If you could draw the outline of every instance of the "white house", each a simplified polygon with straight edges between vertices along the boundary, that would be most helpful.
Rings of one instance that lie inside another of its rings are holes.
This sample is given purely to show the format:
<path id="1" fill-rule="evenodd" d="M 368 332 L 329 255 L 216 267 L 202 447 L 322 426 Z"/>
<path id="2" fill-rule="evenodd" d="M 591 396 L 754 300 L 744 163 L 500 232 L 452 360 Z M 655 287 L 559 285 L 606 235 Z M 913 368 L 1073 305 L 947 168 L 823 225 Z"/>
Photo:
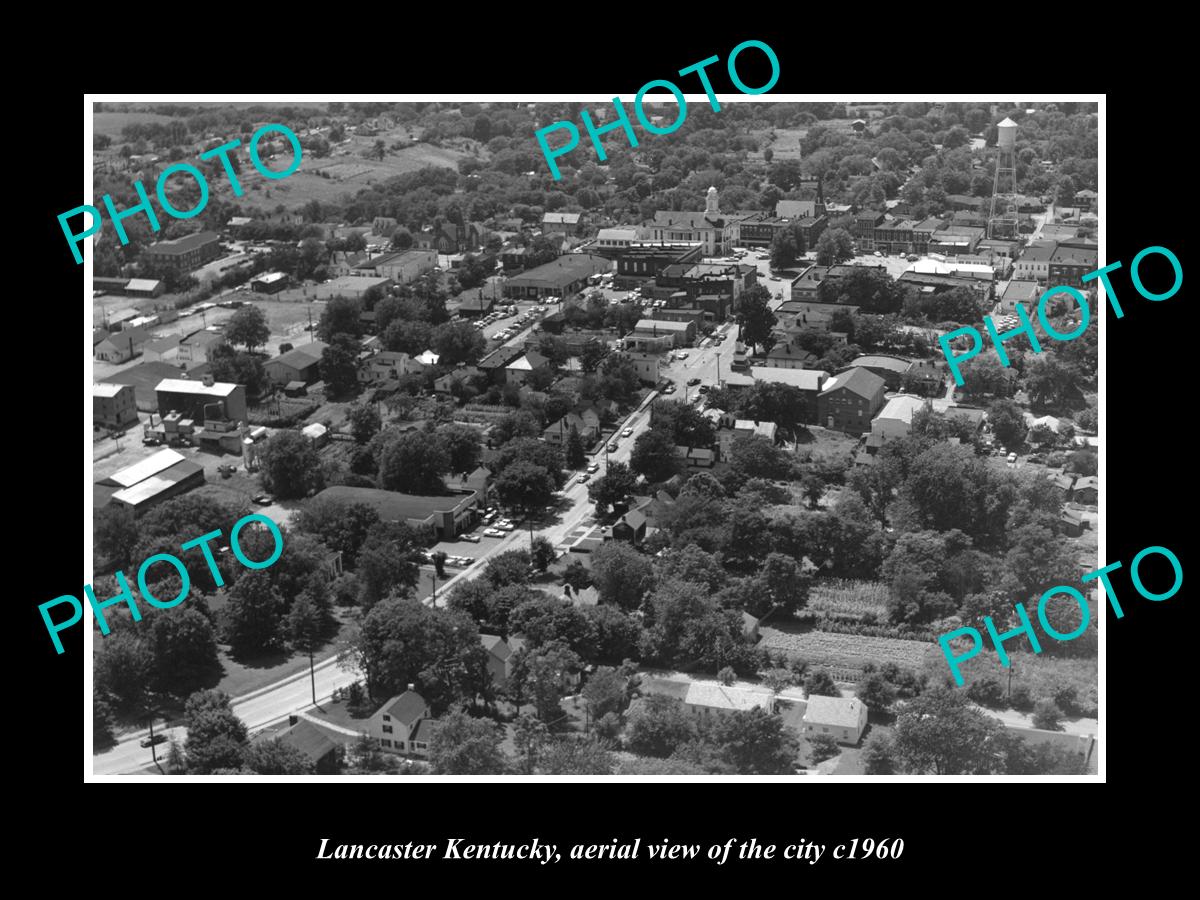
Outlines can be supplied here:
<path id="1" fill-rule="evenodd" d="M 684 704 L 696 717 L 707 717 L 714 714 L 722 715 L 737 711 L 747 711 L 758 708 L 768 713 L 772 712 L 774 695 L 770 690 L 745 688 L 712 683 L 690 682 L 684 697 Z"/>
<path id="2" fill-rule="evenodd" d="M 433 720 L 429 716 L 427 701 L 409 685 L 408 690 L 388 700 L 367 722 L 367 734 L 378 742 L 382 749 L 400 753 L 427 754 L 429 734 Z"/>
<path id="3" fill-rule="evenodd" d="M 818 734 L 831 734 L 841 743 L 858 744 L 867 722 L 868 708 L 857 698 L 832 697 L 809 695 L 803 719 L 806 737 Z"/>

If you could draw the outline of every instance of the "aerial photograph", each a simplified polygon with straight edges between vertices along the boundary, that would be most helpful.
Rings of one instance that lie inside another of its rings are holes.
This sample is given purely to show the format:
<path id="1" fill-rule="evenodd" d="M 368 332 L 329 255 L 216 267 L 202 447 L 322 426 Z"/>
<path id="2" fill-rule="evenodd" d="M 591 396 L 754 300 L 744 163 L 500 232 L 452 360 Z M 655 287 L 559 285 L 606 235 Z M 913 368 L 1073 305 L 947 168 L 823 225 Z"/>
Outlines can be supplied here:
<path id="1" fill-rule="evenodd" d="M 94 231 L 60 220 L 72 252 L 90 268 L 93 551 L 91 631 L 91 772 L 96 776 L 296 776 L 853 777 L 1098 775 L 1098 622 L 1108 601 L 1089 573 L 1098 569 L 1100 408 L 1098 264 L 1101 112 L 1096 102 L 1026 100 L 784 102 L 767 95 L 679 106 L 664 92 L 624 115 L 605 101 L 93 102 L 91 117 Z M 1077 586 L 1081 596 L 1043 597 L 1057 585 Z"/>

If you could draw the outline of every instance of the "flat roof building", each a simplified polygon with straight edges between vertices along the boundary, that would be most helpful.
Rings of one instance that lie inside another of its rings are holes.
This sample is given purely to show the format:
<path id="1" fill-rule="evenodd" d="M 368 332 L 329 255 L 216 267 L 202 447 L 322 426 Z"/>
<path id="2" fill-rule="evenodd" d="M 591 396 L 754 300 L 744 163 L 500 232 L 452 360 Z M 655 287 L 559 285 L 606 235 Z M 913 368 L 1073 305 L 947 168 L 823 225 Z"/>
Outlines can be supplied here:
<path id="1" fill-rule="evenodd" d="M 203 380 L 168 378 L 161 381 L 156 388 L 158 411 L 163 417 L 174 411 L 185 417 L 198 421 L 214 420 L 235 421 L 245 421 L 247 417 L 247 407 L 245 386 L 228 383 L 207 383 Z"/>

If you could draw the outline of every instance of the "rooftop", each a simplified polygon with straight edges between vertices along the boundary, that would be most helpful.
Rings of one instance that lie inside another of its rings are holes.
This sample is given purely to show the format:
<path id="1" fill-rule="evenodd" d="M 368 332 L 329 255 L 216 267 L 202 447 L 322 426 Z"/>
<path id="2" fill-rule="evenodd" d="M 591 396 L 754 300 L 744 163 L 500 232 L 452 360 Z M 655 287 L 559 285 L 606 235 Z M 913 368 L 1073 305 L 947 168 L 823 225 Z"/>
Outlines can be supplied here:
<path id="1" fill-rule="evenodd" d="M 883 378 L 861 367 L 856 367 L 835 375 L 822 386 L 822 394 L 826 394 L 833 390 L 845 388 L 860 396 L 869 398 L 884 386 Z"/>
<path id="2" fill-rule="evenodd" d="M 769 711 L 772 707 L 773 693 L 768 690 L 755 690 L 702 682 L 692 682 L 688 686 L 684 699 L 685 704 L 723 709 L 745 711 L 759 708 Z"/>
<path id="3" fill-rule="evenodd" d="M 894 419 L 911 425 L 912 419 L 916 412 L 925 406 L 925 399 L 908 395 L 900 395 L 889 400 L 877 415 L 877 419 Z"/>
<path id="4" fill-rule="evenodd" d="M 803 390 L 815 391 L 820 390 L 823 382 L 830 376 L 824 370 L 792 369 L 758 366 L 750 367 L 750 376 L 755 380 L 772 383 L 787 384 Z M 730 376 L 726 376 L 725 380 L 729 380 Z"/>
<path id="5" fill-rule="evenodd" d="M 911 360 L 895 357 L 879 355 L 860 356 L 852 362 L 851 366 L 882 368 L 900 374 L 906 373 L 912 366 Z"/>
<path id="6" fill-rule="evenodd" d="M 120 384 L 106 383 L 94 383 L 92 392 L 94 397 L 111 398 L 116 397 L 120 391 L 129 386 Z"/>
<path id="7" fill-rule="evenodd" d="M 418 693 L 412 690 L 407 690 L 403 694 L 395 696 L 383 704 L 379 711 L 407 725 L 422 717 L 427 708 L 424 698 Z"/>
<path id="8" fill-rule="evenodd" d="M 150 246 L 146 251 L 156 254 L 179 255 L 220 240 L 217 232 L 203 231 L 173 240 L 159 241 Z"/>
<path id="9" fill-rule="evenodd" d="M 320 341 L 315 341 L 295 348 L 267 362 L 270 363 L 278 363 L 298 368 L 304 368 L 315 363 L 319 363 L 324 350 L 328 345 Z"/>
<path id="10" fill-rule="evenodd" d="M 861 713 L 865 705 L 856 698 L 837 698 L 821 696 L 809 696 L 807 708 L 804 717 L 805 722 L 847 728 L 858 728 Z"/>
<path id="11" fill-rule="evenodd" d="M 122 487 L 128 487 L 154 475 L 177 463 L 185 460 L 184 456 L 172 449 L 165 448 L 144 459 L 115 473 L 103 480 Z"/>
<path id="12" fill-rule="evenodd" d="M 230 397 L 240 386 L 236 384 L 218 382 L 207 386 L 200 380 L 171 378 L 160 381 L 155 390 L 161 392 L 193 394 L 217 397 Z"/>

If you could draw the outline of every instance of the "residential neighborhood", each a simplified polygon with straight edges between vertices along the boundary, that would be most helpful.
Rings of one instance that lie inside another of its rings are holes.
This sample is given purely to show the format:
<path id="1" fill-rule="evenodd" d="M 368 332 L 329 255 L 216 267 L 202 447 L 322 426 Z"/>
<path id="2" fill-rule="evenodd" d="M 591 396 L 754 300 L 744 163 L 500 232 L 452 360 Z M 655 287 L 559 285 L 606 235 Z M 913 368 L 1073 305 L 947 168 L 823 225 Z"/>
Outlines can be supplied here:
<path id="1" fill-rule="evenodd" d="M 1049 289 L 1069 284 L 1096 306 L 1099 175 L 1097 104 L 1078 102 L 761 102 L 690 111 L 678 131 L 637 148 L 610 136 L 605 160 L 582 150 L 557 157 L 561 179 L 549 175 L 532 135 L 540 123 L 567 118 L 567 102 L 305 102 L 270 106 L 96 103 L 93 188 L 134 206 L 130 183 L 278 118 L 299 136 L 305 160 L 283 188 L 256 172 L 240 149 L 245 196 L 210 198 L 202 214 L 152 230 L 130 215 L 125 246 L 106 229 L 94 242 L 92 374 L 95 595 L 116 596 L 121 573 L 162 597 L 179 593 L 180 571 L 141 562 L 219 530 L 210 548 L 183 551 L 191 592 L 176 608 L 109 609 L 110 635 L 93 643 L 93 772 L 105 775 L 825 775 L 1088 775 L 1098 770 L 1098 621 L 1106 600 L 1090 583 L 1091 626 L 1070 644 L 1008 642 L 1011 665 L 982 653 L 953 681 L 936 637 L 961 626 L 1017 628 L 1013 605 L 1098 568 L 1100 413 L 1096 322 L 1072 342 L 1006 340 L 1009 364 L 981 353 L 953 379 L 937 338 L 990 316 L 1007 329 Z M 270 569 L 232 565 L 271 552 L 262 530 L 233 541 L 228 529 L 249 511 L 277 523 L 285 549 Z M 1060 293 L 1045 312 L 1059 334 L 1077 327 L 1081 310 Z M 1056 598 L 1047 615 L 1061 633 L 1074 631 L 1082 612 L 1070 598 Z M 174 206 L 196 205 L 180 178 Z M 263 159 L 288 150 L 263 140 Z"/>

